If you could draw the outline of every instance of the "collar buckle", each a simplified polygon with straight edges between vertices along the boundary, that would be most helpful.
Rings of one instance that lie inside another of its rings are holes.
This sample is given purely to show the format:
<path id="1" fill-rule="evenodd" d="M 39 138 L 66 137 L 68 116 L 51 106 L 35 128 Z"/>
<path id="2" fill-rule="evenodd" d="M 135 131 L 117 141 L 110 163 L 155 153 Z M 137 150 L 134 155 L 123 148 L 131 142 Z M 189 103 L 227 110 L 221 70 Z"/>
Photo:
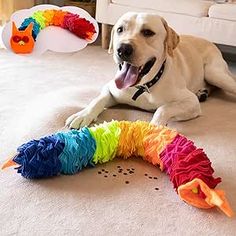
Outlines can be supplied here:
<path id="1" fill-rule="evenodd" d="M 137 90 L 142 90 L 144 92 L 150 93 L 149 86 L 148 88 L 147 84 L 143 84 L 145 85 L 136 85 L 135 88 L 139 89 Z"/>
<path id="2" fill-rule="evenodd" d="M 145 92 L 150 93 L 150 89 L 148 88 L 150 88 L 159 81 L 163 73 L 165 68 L 165 64 L 166 60 L 165 60 L 162 65 L 161 67 L 155 76 L 152 80 L 142 85 L 137 85 L 134 87 L 138 89 L 134 95 L 133 94 L 132 100 L 134 100 L 134 101 L 141 95 Z"/>

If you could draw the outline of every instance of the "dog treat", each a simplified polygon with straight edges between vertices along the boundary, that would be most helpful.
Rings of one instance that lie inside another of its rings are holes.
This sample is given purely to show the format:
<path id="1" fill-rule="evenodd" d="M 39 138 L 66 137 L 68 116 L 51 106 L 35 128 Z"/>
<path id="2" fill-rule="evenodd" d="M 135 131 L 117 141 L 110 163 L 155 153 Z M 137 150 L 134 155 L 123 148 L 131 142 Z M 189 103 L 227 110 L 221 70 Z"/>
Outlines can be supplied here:
<path id="1" fill-rule="evenodd" d="M 163 126 L 157 126 L 144 122 L 112 121 L 112 122 L 100 124 L 90 128 L 86 127 L 79 130 L 73 130 L 65 132 L 59 132 L 50 136 L 44 137 L 38 140 L 33 140 L 20 146 L 17 150 L 18 154 L 3 165 L 3 169 L 10 166 L 16 166 L 17 172 L 26 178 L 33 179 L 55 176 L 62 174 L 74 174 L 80 171 L 83 167 L 93 166 L 111 161 L 116 157 L 127 159 L 127 158 L 140 156 L 146 161 L 160 167 L 161 171 L 165 171 L 169 175 L 175 189 L 182 200 L 196 207 L 203 208 L 211 208 L 215 206 L 219 207 L 227 216 L 231 217 L 233 213 L 223 191 L 215 188 L 217 184 L 221 182 L 221 178 L 214 178 L 211 163 L 203 150 L 196 147 L 193 142 L 175 131 Z M 106 173 L 106 169 L 102 169 L 102 171 Z"/>
<path id="2" fill-rule="evenodd" d="M 52 9 L 50 10 L 39 10 L 33 13 L 33 15 L 25 19 L 22 23 L 18 29 L 13 21 L 12 26 L 12 36 L 10 40 L 10 44 L 12 49 L 15 53 L 32 53 L 34 46 L 34 42 L 35 42 L 40 31 L 49 26 L 56 26 L 60 27 L 69 31 L 78 37 L 82 39 L 88 40 L 92 40 L 93 37 L 96 32 L 95 27 L 92 23 L 84 18 L 82 18 L 78 15 L 65 11 Z"/>

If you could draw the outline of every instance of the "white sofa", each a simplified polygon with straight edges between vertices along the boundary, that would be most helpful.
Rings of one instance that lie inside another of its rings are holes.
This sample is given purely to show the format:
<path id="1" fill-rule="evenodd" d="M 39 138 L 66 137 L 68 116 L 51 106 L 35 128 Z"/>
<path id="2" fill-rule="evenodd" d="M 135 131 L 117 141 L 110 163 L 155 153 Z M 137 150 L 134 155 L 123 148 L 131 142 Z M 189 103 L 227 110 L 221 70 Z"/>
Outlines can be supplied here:
<path id="1" fill-rule="evenodd" d="M 225 45 L 236 46 L 236 2 L 218 4 L 213 1 L 199 0 L 121 0 L 97 0 L 97 5 L 96 18 L 98 22 L 102 23 L 102 44 L 103 48 L 108 48 L 109 35 L 108 25 L 114 25 L 118 18 L 127 11 L 148 12 L 154 12 L 165 18 L 170 26 L 176 30 L 180 34 L 189 34 L 205 38 L 215 43 Z"/>

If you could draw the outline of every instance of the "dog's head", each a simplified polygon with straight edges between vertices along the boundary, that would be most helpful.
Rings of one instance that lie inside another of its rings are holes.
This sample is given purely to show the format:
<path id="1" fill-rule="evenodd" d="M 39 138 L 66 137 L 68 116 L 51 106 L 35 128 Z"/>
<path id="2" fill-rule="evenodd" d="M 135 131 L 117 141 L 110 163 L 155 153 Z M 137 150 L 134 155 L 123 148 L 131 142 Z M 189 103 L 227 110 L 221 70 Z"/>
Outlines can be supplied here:
<path id="1" fill-rule="evenodd" d="M 137 85 L 143 79 L 142 83 L 143 83 L 147 74 L 152 70 L 156 69 L 167 55 L 173 56 L 173 51 L 176 47 L 179 41 L 179 37 L 174 30 L 170 28 L 165 20 L 161 17 L 155 14 L 135 13 L 130 12 L 122 16 L 115 25 L 112 30 L 111 40 L 109 50 L 110 54 L 113 50 L 113 57 L 115 61 L 119 66 L 115 81 L 118 88 L 121 89 Z"/>

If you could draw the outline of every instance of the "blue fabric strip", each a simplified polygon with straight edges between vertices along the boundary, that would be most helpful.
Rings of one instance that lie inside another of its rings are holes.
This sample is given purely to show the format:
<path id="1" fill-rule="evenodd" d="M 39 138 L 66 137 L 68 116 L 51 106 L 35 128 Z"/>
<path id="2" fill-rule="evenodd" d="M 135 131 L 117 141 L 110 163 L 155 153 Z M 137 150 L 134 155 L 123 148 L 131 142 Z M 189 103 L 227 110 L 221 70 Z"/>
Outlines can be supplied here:
<path id="1" fill-rule="evenodd" d="M 34 24 L 33 28 L 32 35 L 35 41 L 36 41 L 36 39 L 38 35 L 40 32 L 40 24 L 38 24 L 36 20 L 31 17 L 27 18 L 24 20 L 19 28 L 19 30 L 23 31 L 24 30 L 27 28 L 30 23 L 33 23 Z"/>
<path id="2" fill-rule="evenodd" d="M 79 171 L 84 167 L 90 166 L 94 166 L 93 160 L 93 156 L 95 152 L 96 148 L 96 143 L 94 139 L 90 133 L 88 128 L 85 127 L 79 130 L 73 130 L 66 132 L 60 132 L 56 134 L 65 144 L 65 146 L 62 153 L 60 154 L 59 158 L 61 162 L 62 166 L 61 167 L 61 173 L 66 174 L 74 174 Z"/>
<path id="3" fill-rule="evenodd" d="M 59 174 L 61 169 L 61 163 L 58 157 L 62 152 L 64 148 L 65 144 L 55 135 L 44 137 L 39 140 L 33 140 L 20 146 L 17 150 L 19 154 L 14 157 L 13 161 L 20 165 L 17 169 L 19 174 L 20 172 L 23 177 L 32 179 L 37 178 L 41 178 L 55 176 Z"/>

